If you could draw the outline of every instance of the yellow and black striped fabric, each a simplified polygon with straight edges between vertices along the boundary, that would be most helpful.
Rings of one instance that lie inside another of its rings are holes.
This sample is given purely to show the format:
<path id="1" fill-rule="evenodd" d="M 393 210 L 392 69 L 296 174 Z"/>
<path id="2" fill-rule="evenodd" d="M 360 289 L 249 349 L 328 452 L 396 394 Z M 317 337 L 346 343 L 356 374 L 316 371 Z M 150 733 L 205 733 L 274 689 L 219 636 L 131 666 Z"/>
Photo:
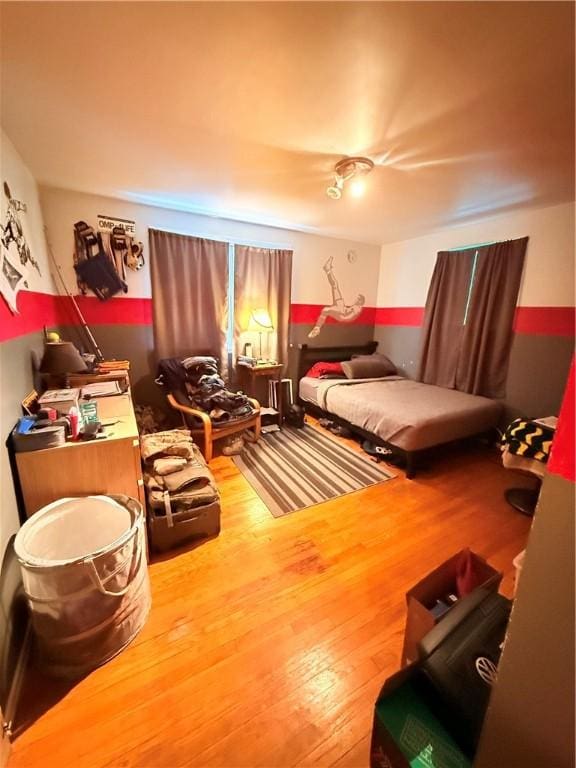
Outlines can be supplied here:
<path id="1" fill-rule="evenodd" d="M 544 463 L 547 462 L 554 433 L 552 429 L 540 425 L 532 421 L 524 419 L 516 419 L 507 427 L 502 438 L 502 446 L 507 446 L 509 451 L 514 454 L 538 460 Z"/>

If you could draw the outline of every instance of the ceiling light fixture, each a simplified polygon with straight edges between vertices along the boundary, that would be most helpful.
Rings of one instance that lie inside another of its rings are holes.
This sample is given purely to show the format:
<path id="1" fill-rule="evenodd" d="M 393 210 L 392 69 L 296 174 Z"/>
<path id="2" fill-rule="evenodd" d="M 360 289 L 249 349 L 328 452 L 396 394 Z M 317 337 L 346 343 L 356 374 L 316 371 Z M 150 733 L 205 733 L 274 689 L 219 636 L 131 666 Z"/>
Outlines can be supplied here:
<path id="1" fill-rule="evenodd" d="M 358 197 L 363 194 L 365 186 L 364 181 L 361 177 L 367 174 L 373 169 L 374 165 L 373 161 L 365 157 L 351 157 L 340 160 L 335 167 L 334 183 L 326 188 L 326 194 L 332 199 L 340 199 L 342 195 L 345 183 L 355 178 L 350 187 L 350 191 L 353 196 Z"/>
<path id="2" fill-rule="evenodd" d="M 360 178 L 356 179 L 353 179 L 350 184 L 350 194 L 354 197 L 360 197 L 364 194 L 365 188 L 365 181 Z"/>

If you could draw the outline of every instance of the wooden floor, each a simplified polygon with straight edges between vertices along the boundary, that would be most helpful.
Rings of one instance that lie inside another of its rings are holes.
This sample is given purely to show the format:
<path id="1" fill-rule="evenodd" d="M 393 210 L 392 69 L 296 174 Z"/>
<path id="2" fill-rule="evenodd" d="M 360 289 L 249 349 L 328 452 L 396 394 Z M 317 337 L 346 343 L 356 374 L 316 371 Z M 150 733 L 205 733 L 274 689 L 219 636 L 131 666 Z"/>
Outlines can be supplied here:
<path id="1" fill-rule="evenodd" d="M 373 703 L 385 678 L 398 669 L 405 618 L 404 592 L 424 574 L 459 549 L 468 545 L 505 573 L 502 592 L 512 594 L 512 559 L 525 545 L 531 521 L 511 509 L 503 499 L 503 490 L 520 479 L 501 467 L 498 456 L 483 448 L 449 452 L 411 481 L 399 469 L 395 480 L 274 520 L 229 458 L 219 457 L 212 464 L 223 496 L 221 536 L 194 549 L 174 553 L 150 565 L 153 605 L 149 621 L 137 639 L 119 656 L 72 687 L 42 676 L 37 670 L 30 675 L 16 726 L 19 730 L 9 766 L 51 766 L 125 768 L 142 765 L 147 768 L 266 766 L 366 767 Z"/>

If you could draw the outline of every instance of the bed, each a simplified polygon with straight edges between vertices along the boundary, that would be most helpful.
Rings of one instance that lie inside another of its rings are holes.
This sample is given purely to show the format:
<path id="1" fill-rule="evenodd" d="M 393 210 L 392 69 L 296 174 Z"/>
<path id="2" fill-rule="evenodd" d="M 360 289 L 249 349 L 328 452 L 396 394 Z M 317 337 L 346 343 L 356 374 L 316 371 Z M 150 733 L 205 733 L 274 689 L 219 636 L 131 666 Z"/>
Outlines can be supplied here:
<path id="1" fill-rule="evenodd" d="M 501 416 L 502 404 L 495 400 L 418 382 L 397 375 L 370 379 L 321 379 L 308 377 L 304 375 L 316 361 L 335 362 L 349 359 L 354 355 L 374 354 L 377 345 L 375 341 L 364 345 L 339 347 L 311 347 L 304 345 L 299 346 L 298 389 L 299 403 L 312 415 L 328 417 L 375 444 L 386 448 L 405 463 L 407 476 L 413 478 L 422 453 L 434 447 L 475 435 L 486 433 L 495 428 Z"/>

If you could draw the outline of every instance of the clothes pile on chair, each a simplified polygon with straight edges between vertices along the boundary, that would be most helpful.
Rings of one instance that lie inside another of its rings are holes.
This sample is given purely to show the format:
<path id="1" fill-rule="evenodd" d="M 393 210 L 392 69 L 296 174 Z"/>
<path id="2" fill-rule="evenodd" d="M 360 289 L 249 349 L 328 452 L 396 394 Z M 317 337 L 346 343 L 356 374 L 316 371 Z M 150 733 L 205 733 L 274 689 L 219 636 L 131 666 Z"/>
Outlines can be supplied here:
<path id="1" fill-rule="evenodd" d="M 252 412 L 253 408 L 247 396 L 241 392 L 232 392 L 227 389 L 224 380 L 219 376 L 217 359 L 209 356 L 195 356 L 186 358 L 168 358 L 159 361 L 157 383 L 169 390 L 180 403 L 206 412 L 214 423 L 218 423 L 243 418 Z"/>
<path id="2" fill-rule="evenodd" d="M 144 482 L 147 490 L 149 539 L 152 549 L 163 551 L 197 538 L 218 535 L 220 528 L 220 506 L 219 493 L 212 474 L 205 462 L 200 451 L 193 441 L 188 430 L 176 429 L 141 436 L 141 452 L 144 463 Z"/>

